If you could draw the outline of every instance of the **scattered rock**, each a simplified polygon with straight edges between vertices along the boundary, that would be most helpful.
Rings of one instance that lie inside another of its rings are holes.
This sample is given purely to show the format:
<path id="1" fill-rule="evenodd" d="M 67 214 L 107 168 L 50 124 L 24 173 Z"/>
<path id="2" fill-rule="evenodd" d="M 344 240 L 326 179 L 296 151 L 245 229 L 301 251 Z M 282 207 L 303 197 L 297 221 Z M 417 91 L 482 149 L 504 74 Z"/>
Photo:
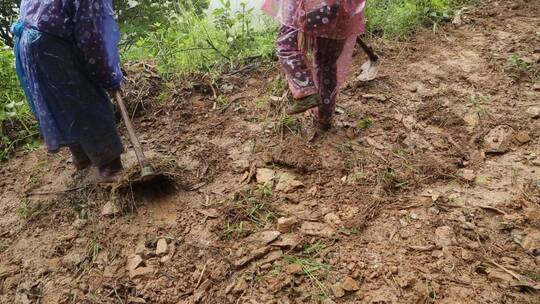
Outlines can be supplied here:
<path id="1" fill-rule="evenodd" d="M 279 181 L 276 187 L 276 191 L 279 191 L 287 193 L 291 192 L 299 188 L 305 187 L 304 186 L 304 184 L 298 180 L 296 178 L 294 175 L 287 173 L 283 173 L 279 175 Z"/>
<path id="2" fill-rule="evenodd" d="M 387 97 L 381 94 L 365 94 L 361 96 L 366 99 L 373 99 L 380 102 L 384 102 L 387 101 Z"/>
<path id="3" fill-rule="evenodd" d="M 540 82 L 536 82 L 533 86 L 533 90 L 536 91 L 540 91 Z"/>
<path id="4" fill-rule="evenodd" d="M 402 120 L 401 120 L 403 124 L 406 128 L 406 129 L 410 131 L 411 130 L 417 125 L 417 121 L 412 115 L 408 115 L 408 116 L 402 118 Z"/>
<path id="5" fill-rule="evenodd" d="M 291 250 L 300 245 L 301 239 L 298 235 L 290 233 L 291 234 L 285 234 L 280 236 L 277 241 L 274 242 L 270 245 L 282 248 L 291 249 Z"/>
<path id="6" fill-rule="evenodd" d="M 196 210 L 200 213 L 205 216 L 209 218 L 218 218 L 219 216 L 219 211 L 217 209 L 213 209 L 213 208 L 211 209 L 202 209 Z"/>
<path id="7" fill-rule="evenodd" d="M 358 291 L 360 288 L 359 284 L 357 281 L 350 277 L 346 277 L 344 281 L 341 284 L 341 288 L 346 291 L 352 292 L 354 291 Z"/>
<path id="8" fill-rule="evenodd" d="M 233 289 L 233 292 L 237 293 L 241 293 L 249 288 L 249 286 L 247 282 L 244 278 L 240 278 L 235 285 Z"/>
<path id="9" fill-rule="evenodd" d="M 76 228 L 80 230 L 80 229 L 85 228 L 83 227 L 87 224 L 87 220 L 85 219 L 77 219 L 77 221 L 76 219 L 72 225 Z"/>
<path id="10" fill-rule="evenodd" d="M 540 230 L 538 230 L 534 228 L 528 228 L 524 230 L 524 236 L 522 242 L 521 241 L 522 246 L 526 251 L 528 253 L 532 255 L 537 257 L 540 256 Z"/>
<path id="11" fill-rule="evenodd" d="M 196 303 L 200 302 L 207 293 L 207 292 L 210 288 L 211 284 L 212 283 L 210 279 L 206 279 L 195 291 L 193 297 L 193 302 Z"/>
<path id="12" fill-rule="evenodd" d="M 532 106 L 527 109 L 526 112 L 530 118 L 536 119 L 540 118 L 540 106 Z"/>
<path id="13" fill-rule="evenodd" d="M 440 248 L 443 248 L 457 244 L 457 242 L 455 234 L 452 228 L 448 226 L 441 226 L 436 229 L 435 234 L 435 241 L 436 245 Z"/>
<path id="14" fill-rule="evenodd" d="M 263 246 L 268 244 L 276 240 L 281 234 L 279 231 L 264 231 L 260 232 L 254 233 L 245 239 L 246 244 L 247 243 L 257 245 L 257 247 Z"/>
<path id="15" fill-rule="evenodd" d="M 293 229 L 295 225 L 296 225 L 298 221 L 297 219 L 293 217 L 289 218 L 282 217 L 278 219 L 277 224 L 277 228 L 279 232 L 284 233 L 290 233 Z"/>
<path id="16" fill-rule="evenodd" d="M 109 201 L 102 207 L 101 211 L 101 215 L 104 216 L 113 216 L 118 214 L 121 212 L 121 208 L 116 204 L 111 201 Z"/>
<path id="17" fill-rule="evenodd" d="M 62 258 L 62 260 L 63 264 L 67 266 L 72 268 L 77 266 L 84 262 L 86 258 L 86 256 L 83 252 L 79 252 L 77 251 L 75 252 L 71 252 Z"/>
<path id="18" fill-rule="evenodd" d="M 267 254 L 264 259 L 260 261 L 261 266 L 262 265 L 265 264 L 269 264 L 273 262 L 282 258 L 283 256 L 283 251 L 281 250 L 274 250 Z"/>
<path id="19" fill-rule="evenodd" d="M 158 240 L 156 247 L 156 254 L 157 256 L 161 256 L 167 254 L 168 250 L 168 246 L 167 241 L 163 238 L 162 238 Z"/>
<path id="20" fill-rule="evenodd" d="M 476 177 L 476 175 L 474 171 L 469 169 L 461 169 L 460 171 L 459 169 L 458 176 L 461 178 L 466 181 L 471 182 L 475 181 Z"/>
<path id="21" fill-rule="evenodd" d="M 155 268 L 153 267 L 141 267 L 129 272 L 129 276 L 131 280 L 132 279 L 150 276 L 151 275 L 155 272 Z"/>
<path id="22" fill-rule="evenodd" d="M 141 255 L 144 259 L 144 257 L 148 257 L 150 255 L 150 251 L 146 246 L 145 241 L 139 241 L 135 249 L 135 254 Z"/>
<path id="23" fill-rule="evenodd" d="M 326 237 L 331 237 L 335 234 L 336 230 L 329 226 L 329 225 L 317 222 L 304 222 L 300 228 L 300 232 L 305 235 L 311 236 Z"/>
<path id="24" fill-rule="evenodd" d="M 345 295 L 345 291 L 344 290 L 341 286 L 341 284 L 335 284 L 331 286 L 331 288 L 333 295 L 337 298 L 341 298 Z"/>
<path id="25" fill-rule="evenodd" d="M 367 136 L 362 140 L 364 140 L 366 144 L 380 150 L 384 150 L 385 148 L 385 146 L 384 146 L 374 139 L 368 136 Z"/>
<path id="26" fill-rule="evenodd" d="M 530 142 L 531 140 L 529 133 L 524 131 L 519 131 L 515 136 L 515 138 L 520 145 L 523 145 Z"/>
<path id="27" fill-rule="evenodd" d="M 403 141 L 403 144 L 412 149 L 414 149 L 431 150 L 432 148 L 431 144 L 420 135 L 416 133 L 412 132 L 411 131 Z"/>
<path id="28" fill-rule="evenodd" d="M 136 254 L 128 258 L 127 265 L 126 267 L 129 272 L 131 272 L 138 268 L 140 266 L 141 266 L 144 261 L 142 257 L 140 255 Z"/>
<path id="29" fill-rule="evenodd" d="M 144 304 L 148 303 L 144 299 L 140 297 L 128 296 L 128 304 Z"/>
<path id="30" fill-rule="evenodd" d="M 335 228 L 337 228 L 341 226 L 342 224 L 342 222 L 340 218 L 337 214 L 333 213 L 328 213 L 330 214 L 325 215 L 324 219 L 327 224 Z"/>
<path id="31" fill-rule="evenodd" d="M 503 154 L 507 152 L 509 148 L 509 144 L 511 143 L 513 137 L 512 135 L 514 132 L 512 128 L 508 126 L 504 125 L 500 125 L 490 130 L 488 134 L 484 138 L 486 150 L 485 152 L 489 154 Z"/>
<path id="32" fill-rule="evenodd" d="M 261 257 L 265 255 L 270 251 L 270 247 L 264 247 L 251 251 L 247 256 L 243 257 L 233 263 L 237 267 L 241 267 L 247 264 L 253 260 Z"/>
<path id="33" fill-rule="evenodd" d="M 473 130 L 479 125 L 480 121 L 479 114 L 475 112 L 473 113 L 467 113 L 463 118 L 463 119 L 469 128 L 469 130 Z"/>
<path id="34" fill-rule="evenodd" d="M 258 183 L 263 184 L 273 181 L 276 176 L 276 171 L 271 169 L 265 168 L 259 168 L 258 170 L 257 168 L 256 178 Z"/>
<path id="35" fill-rule="evenodd" d="M 513 277 L 509 274 L 505 272 L 493 269 L 489 270 L 488 271 L 488 279 L 493 282 L 504 283 L 509 283 L 513 281 Z"/>
<path id="36" fill-rule="evenodd" d="M 285 267 L 286 274 L 287 273 L 293 275 L 303 273 L 304 270 L 303 269 L 301 265 L 297 264 L 290 264 Z"/>

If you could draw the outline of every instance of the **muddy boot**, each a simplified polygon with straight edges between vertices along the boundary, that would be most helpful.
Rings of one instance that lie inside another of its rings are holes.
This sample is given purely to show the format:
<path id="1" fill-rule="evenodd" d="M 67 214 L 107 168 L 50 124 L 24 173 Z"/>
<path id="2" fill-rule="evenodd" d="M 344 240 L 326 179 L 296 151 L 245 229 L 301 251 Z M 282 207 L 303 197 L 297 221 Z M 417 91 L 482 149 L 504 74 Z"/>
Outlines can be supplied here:
<path id="1" fill-rule="evenodd" d="M 302 113 L 306 111 L 319 106 L 322 102 L 321 98 L 318 94 L 314 94 L 299 100 L 294 101 L 293 105 L 287 110 L 287 114 L 291 115 L 296 114 Z"/>
<path id="2" fill-rule="evenodd" d="M 77 171 L 83 170 L 87 168 L 91 165 L 91 161 L 90 160 L 82 148 L 78 145 L 76 145 L 69 147 L 69 148 L 72 155 L 72 162 Z"/>
<path id="3" fill-rule="evenodd" d="M 123 168 L 123 167 L 120 156 L 118 158 L 109 163 L 98 168 L 100 180 L 101 183 L 113 183 L 117 181 Z"/>

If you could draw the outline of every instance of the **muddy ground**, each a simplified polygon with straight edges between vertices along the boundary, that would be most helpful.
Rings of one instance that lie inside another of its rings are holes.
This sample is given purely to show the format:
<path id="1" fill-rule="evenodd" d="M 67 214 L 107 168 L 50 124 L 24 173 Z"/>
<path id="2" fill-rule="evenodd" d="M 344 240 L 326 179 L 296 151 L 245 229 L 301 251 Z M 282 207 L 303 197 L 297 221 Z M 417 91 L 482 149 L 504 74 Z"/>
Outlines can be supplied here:
<path id="1" fill-rule="evenodd" d="M 145 148 L 164 161 L 163 166 L 177 182 L 173 185 L 136 191 L 116 191 L 92 185 L 93 171 L 74 173 L 67 154 L 47 155 L 43 150 L 20 154 L 0 166 L 0 303 L 540 303 L 540 121 L 539 117 L 540 1 L 486 1 L 461 11 L 453 22 L 435 31 L 422 30 L 407 42 L 374 42 L 384 59 L 378 80 L 365 84 L 352 80 L 342 92 L 336 128 L 310 142 L 302 137 L 306 117 L 293 118 L 278 114 L 283 104 L 283 82 L 274 63 L 225 77 L 214 89 L 221 97 L 216 100 L 210 87 L 197 84 L 193 90 L 172 89 L 162 105 L 140 102 L 151 97 L 156 80 L 149 65 L 136 65 L 134 74 L 152 78 L 151 86 L 135 85 L 128 98 L 137 101 L 135 122 Z M 361 53 L 356 58 L 356 71 L 364 59 Z M 125 161 L 133 166 L 133 154 L 128 152 Z M 109 208 L 112 201 L 123 209 Z"/>

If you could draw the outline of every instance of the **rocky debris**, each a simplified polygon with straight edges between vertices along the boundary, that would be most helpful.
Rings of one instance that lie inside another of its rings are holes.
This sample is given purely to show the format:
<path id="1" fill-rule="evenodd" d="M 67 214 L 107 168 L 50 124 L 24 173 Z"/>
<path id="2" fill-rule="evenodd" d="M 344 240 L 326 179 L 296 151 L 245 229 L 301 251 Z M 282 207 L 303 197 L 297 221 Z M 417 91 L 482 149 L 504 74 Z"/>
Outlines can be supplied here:
<path id="1" fill-rule="evenodd" d="M 365 142 L 365 144 L 373 147 L 380 150 L 384 150 L 385 148 L 385 146 L 379 143 L 379 142 L 372 138 L 368 136 L 367 136 L 363 139 Z"/>
<path id="2" fill-rule="evenodd" d="M 291 284 L 293 277 L 287 274 L 282 274 L 277 276 L 270 281 L 268 285 L 271 292 L 275 293 L 281 290 L 285 287 Z"/>
<path id="3" fill-rule="evenodd" d="M 168 246 L 168 253 L 164 256 L 161 257 L 160 262 L 162 263 L 166 263 L 172 260 L 172 259 L 176 252 L 176 247 L 174 243 L 170 243 Z"/>
<path id="4" fill-rule="evenodd" d="M 156 247 L 156 254 L 157 256 L 161 256 L 167 254 L 168 252 L 168 245 L 166 239 L 162 238 L 158 240 Z"/>
<path id="5" fill-rule="evenodd" d="M 283 256 L 283 251 L 281 250 L 275 250 L 270 252 L 263 258 L 265 259 L 260 260 L 260 264 L 262 265 L 271 263 L 282 258 Z"/>
<path id="6" fill-rule="evenodd" d="M 380 102 L 384 102 L 387 101 L 387 97 L 381 94 L 365 94 L 361 96 L 366 99 L 373 99 Z"/>
<path id="7" fill-rule="evenodd" d="M 512 136 L 514 132 L 512 128 L 506 125 L 500 125 L 490 130 L 488 134 L 484 138 L 484 142 L 486 150 L 486 153 L 493 154 L 502 154 L 507 152 L 509 148 L 509 145 L 513 136 Z"/>
<path id="8" fill-rule="evenodd" d="M 524 230 L 524 234 L 523 238 L 521 242 L 522 247 L 524 248 L 526 252 L 534 256 L 539 257 L 540 255 L 540 230 L 533 228 L 528 228 Z"/>
<path id="9" fill-rule="evenodd" d="M 341 227 L 342 223 L 341 219 L 340 218 L 337 214 L 333 213 L 329 213 L 324 216 L 325 223 L 329 225 L 334 228 L 338 228 Z"/>
<path id="10" fill-rule="evenodd" d="M 130 279 L 140 278 L 143 277 L 147 277 L 151 275 L 155 272 L 155 268 L 153 267 L 140 267 L 130 272 L 129 271 L 129 275 Z"/>
<path id="11" fill-rule="evenodd" d="M 128 304 L 146 304 L 147 302 L 146 300 L 140 297 L 130 296 L 128 296 L 127 301 Z"/>
<path id="12" fill-rule="evenodd" d="M 298 264 L 290 264 L 285 267 L 285 272 L 291 275 L 301 274 L 304 271 L 302 266 Z"/>
<path id="13" fill-rule="evenodd" d="M 508 284 L 513 281 L 513 277 L 509 274 L 505 272 L 494 269 L 490 269 L 486 272 L 488 272 L 488 280 L 492 281 L 493 282 L 504 283 Z"/>
<path id="14" fill-rule="evenodd" d="M 457 242 L 455 234 L 452 228 L 448 226 L 441 226 L 436 229 L 435 234 L 435 243 L 439 248 L 443 248 L 457 244 Z"/>
<path id="15" fill-rule="evenodd" d="M 284 233 L 288 233 L 292 232 L 293 229 L 296 224 L 297 224 L 298 220 L 294 217 L 287 218 L 283 217 L 282 217 L 277 220 L 277 228 L 279 232 Z"/>
<path id="16" fill-rule="evenodd" d="M 250 262 L 255 259 L 260 258 L 267 254 L 270 250 L 270 247 L 263 247 L 252 251 L 246 256 L 243 257 L 234 262 L 234 266 L 239 267 L 240 267 L 244 266 Z"/>
<path id="17" fill-rule="evenodd" d="M 464 180 L 468 182 L 474 182 L 476 178 L 476 175 L 474 171 L 469 169 L 462 169 L 458 171 L 458 176 Z"/>
<path id="18" fill-rule="evenodd" d="M 193 302 L 196 303 L 200 302 L 207 293 L 207 292 L 210 288 L 211 284 L 211 280 L 207 279 L 202 283 L 201 283 L 199 287 L 195 290 L 193 297 Z"/>
<path id="19" fill-rule="evenodd" d="M 232 291 L 235 293 L 241 293 L 248 289 L 249 287 L 248 283 L 247 282 L 244 278 L 240 278 L 236 283 Z"/>
<path id="20" fill-rule="evenodd" d="M 256 178 L 257 182 L 261 184 L 265 184 L 270 182 L 274 180 L 276 177 L 276 171 L 271 169 L 265 168 L 259 168 L 258 170 L 257 168 Z"/>
<path id="21" fill-rule="evenodd" d="M 279 231 L 264 231 L 260 232 L 257 232 L 252 234 L 245 239 L 246 244 L 252 244 L 257 246 L 258 247 L 266 245 L 276 240 L 281 234 Z"/>
<path id="22" fill-rule="evenodd" d="M 529 143 L 531 140 L 531 138 L 528 132 L 523 131 L 519 131 L 515 136 L 515 138 L 518 143 L 518 144 L 523 145 Z"/>
<path id="23" fill-rule="evenodd" d="M 300 229 L 300 233 L 304 235 L 330 238 L 331 237 L 336 233 L 335 229 L 326 224 L 318 222 L 304 222 L 301 227 Z"/>
<path id="24" fill-rule="evenodd" d="M 536 119 L 540 118 L 540 106 L 534 106 L 527 108 L 526 112 L 530 118 L 535 119 Z"/>
<path id="25" fill-rule="evenodd" d="M 117 204 L 111 201 L 109 201 L 102 207 L 101 211 L 101 215 L 104 216 L 114 216 L 120 214 L 122 210 L 121 209 Z"/>
<path id="26" fill-rule="evenodd" d="M 216 209 L 210 208 L 212 209 L 202 209 L 196 210 L 200 213 L 208 218 L 218 218 L 219 216 L 219 211 Z"/>
<path id="27" fill-rule="evenodd" d="M 86 225 L 88 221 L 85 219 L 79 219 L 81 218 L 77 219 L 73 222 L 72 226 L 80 230 Z"/>
<path id="28" fill-rule="evenodd" d="M 70 268 L 72 268 L 76 267 L 85 261 L 86 257 L 85 253 L 81 251 L 73 251 L 75 252 L 71 252 L 62 258 L 62 263 L 66 266 Z"/>
<path id="29" fill-rule="evenodd" d="M 360 286 L 358 282 L 354 279 L 350 277 L 346 277 L 341 284 L 341 288 L 346 291 L 352 292 L 357 291 L 360 289 Z"/>
<path id="30" fill-rule="evenodd" d="M 133 271 L 143 264 L 144 260 L 143 259 L 140 255 L 136 254 L 128 258 L 126 267 L 129 272 L 131 272 Z"/>
<path id="31" fill-rule="evenodd" d="M 413 132 L 412 132 L 407 135 L 407 137 L 403 140 L 403 144 L 412 149 L 432 150 L 432 146 L 431 145 L 425 138 L 418 134 Z"/>
<path id="32" fill-rule="evenodd" d="M 275 242 L 271 243 L 272 246 L 289 249 L 291 250 L 300 245 L 301 239 L 298 235 L 290 233 L 288 234 L 284 234 L 279 237 Z"/>
<path id="33" fill-rule="evenodd" d="M 341 284 L 333 284 L 331 287 L 332 292 L 335 297 L 337 298 L 341 298 L 345 295 L 345 291 L 344 290 L 341 286 Z"/>
<path id="34" fill-rule="evenodd" d="M 286 173 L 281 173 L 279 176 L 279 181 L 276 187 L 276 191 L 279 191 L 287 193 L 291 192 L 299 188 L 305 187 L 304 186 L 304 184 L 298 180 L 296 178 L 294 175 L 284 172 Z"/>
<path id="35" fill-rule="evenodd" d="M 144 258 L 148 257 L 151 254 L 149 249 L 147 248 L 144 240 L 137 242 L 137 244 L 135 250 L 135 254 L 137 254 Z"/>

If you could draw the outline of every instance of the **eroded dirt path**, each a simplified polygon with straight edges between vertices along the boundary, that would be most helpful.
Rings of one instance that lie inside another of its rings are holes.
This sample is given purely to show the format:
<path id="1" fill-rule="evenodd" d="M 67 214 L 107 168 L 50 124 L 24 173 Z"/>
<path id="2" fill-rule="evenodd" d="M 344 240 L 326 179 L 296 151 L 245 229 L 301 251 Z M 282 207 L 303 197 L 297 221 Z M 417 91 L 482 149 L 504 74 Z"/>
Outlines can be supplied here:
<path id="1" fill-rule="evenodd" d="M 369 84 L 350 83 L 341 96 L 338 128 L 310 143 L 300 138 L 297 131 L 303 121 L 274 114 L 282 92 L 276 67 L 263 67 L 250 74 L 227 78 L 220 89 L 229 101 L 215 105 L 209 94 L 172 94 L 167 105 L 148 108 L 137 121 L 146 148 L 178 165 L 170 167 L 178 177 L 178 190 L 166 196 L 151 193 L 130 203 L 126 211 L 112 217 L 100 215 L 102 207 L 112 200 L 105 189 L 88 186 L 89 172 L 74 175 L 65 155 L 48 156 L 42 151 L 18 156 L 1 167 L 0 228 L 0 303 L 415 303 L 539 303 L 540 265 L 540 128 L 539 99 L 540 22 L 538 1 L 489 1 L 463 11 L 459 25 L 448 25 L 437 32 L 421 31 L 412 41 L 378 45 L 384 59 L 379 79 Z M 127 154 L 127 161 L 133 163 L 133 155 Z"/>

